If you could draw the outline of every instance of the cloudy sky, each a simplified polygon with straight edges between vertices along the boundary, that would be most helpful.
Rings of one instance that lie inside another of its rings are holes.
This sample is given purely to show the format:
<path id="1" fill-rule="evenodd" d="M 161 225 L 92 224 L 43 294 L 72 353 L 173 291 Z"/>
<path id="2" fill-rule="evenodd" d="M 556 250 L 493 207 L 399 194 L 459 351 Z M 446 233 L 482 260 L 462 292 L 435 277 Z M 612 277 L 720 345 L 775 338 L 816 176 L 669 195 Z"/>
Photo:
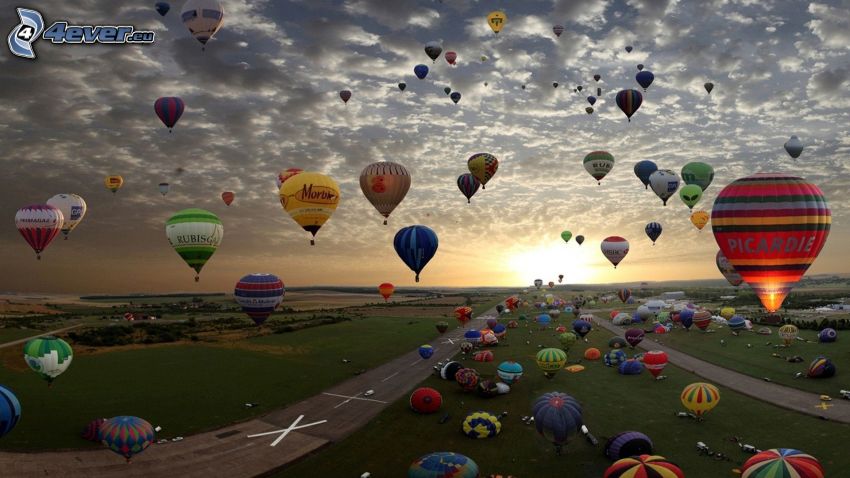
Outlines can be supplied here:
<path id="1" fill-rule="evenodd" d="M 36 41 L 37 61 L 14 58 L 5 47 L 0 59 L 0 213 L 8 226 L 0 229 L 0 290 L 53 292 L 226 291 L 246 272 L 275 272 L 287 285 L 392 283 L 412 286 L 413 275 L 393 252 L 392 238 L 399 227 L 423 223 L 436 231 L 441 242 L 436 256 L 423 272 L 421 285 L 520 285 L 565 274 L 565 282 L 643 281 L 721 277 L 713 263 L 717 246 L 709 227 L 699 233 L 690 223 L 688 210 L 676 196 L 666 206 L 633 175 L 633 164 L 646 158 L 675 171 L 691 160 L 712 164 L 717 176 L 697 208 L 708 209 L 723 185 L 754 172 L 792 172 L 821 186 L 832 208 L 833 225 L 829 240 L 810 273 L 850 273 L 850 199 L 847 155 L 850 150 L 850 2 L 615 0 L 436 1 L 386 0 L 224 1 L 224 26 L 203 52 L 179 20 L 181 1 L 163 18 L 153 10 L 153 1 L 78 0 L 38 2 L 47 23 L 62 19 L 74 24 L 130 24 L 157 32 L 151 46 L 63 46 Z M 341 205 L 318 234 L 316 247 L 279 205 L 274 179 L 278 171 L 292 167 L 324 172 L 340 183 Z M 72 191 L 88 200 L 88 214 L 67 242 L 57 238 L 38 261 L 13 226 L 17 208 Z M 199 284 L 165 239 L 164 223 L 176 210 L 196 206 L 217 213 L 224 223 L 224 242 L 203 270 Z M 382 159 L 402 163 L 412 174 L 412 189 L 385 226 L 359 189 L 358 176 L 365 165 Z M 498 156 L 501 165 L 495 178 L 467 204 L 455 185 L 470 155 L 483 150 Z M 612 99 L 617 90 L 634 87 L 638 62 L 656 75 L 641 108 L 629 124 Z M 182 96 L 187 110 L 171 135 L 154 114 L 153 101 L 160 96 Z M 615 169 L 598 186 L 581 165 L 585 153 L 604 148 L 616 157 Z M 615 271 L 599 251 L 600 240 L 609 235 L 622 235 L 632 243 L 629 255 Z M 450 67 L 441 56 L 434 65 L 422 50 L 429 40 L 458 53 L 458 66 Z M 586 95 L 572 92 L 576 85 L 603 88 L 594 115 L 585 114 Z M 496 37 L 484 19 L 496 7 L 505 10 L 509 22 Z M 799 160 L 790 159 L 781 146 L 794 133 L 807 147 Z M 102 186 L 104 175 L 122 174 L 126 185 L 114 196 Z M 643 232 L 647 221 L 661 222 L 665 230 L 654 248 Z M 18 22 L 13 7 L 0 10 L 0 30 L 4 35 Z M 560 241 L 563 228 L 587 237 L 583 246 Z M 426 80 L 417 80 L 412 68 L 422 62 L 432 69 Z M 457 106 L 441 91 L 446 85 L 464 95 Z M 227 189 L 236 193 L 234 204 L 227 208 L 218 196 Z M 337 95 L 343 88 L 354 93 L 346 107 Z M 156 184 L 169 181 L 172 192 L 162 198 Z M 558 22 L 566 28 L 559 39 L 550 30 Z M 710 96 L 701 86 L 708 80 L 716 85 Z M 402 94 L 395 85 L 402 80 L 409 86 Z"/>

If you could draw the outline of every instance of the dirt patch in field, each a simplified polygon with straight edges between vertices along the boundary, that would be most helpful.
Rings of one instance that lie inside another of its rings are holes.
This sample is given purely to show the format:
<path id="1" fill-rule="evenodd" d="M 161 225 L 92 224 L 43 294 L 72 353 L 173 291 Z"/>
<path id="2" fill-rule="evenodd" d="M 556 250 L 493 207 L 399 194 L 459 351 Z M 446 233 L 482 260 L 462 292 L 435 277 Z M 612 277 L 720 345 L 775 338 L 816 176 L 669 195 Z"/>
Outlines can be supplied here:
<path id="1" fill-rule="evenodd" d="M 36 315 L 59 314 L 63 312 L 46 306 L 42 303 L 13 301 L 8 299 L 0 299 L 0 316 L 7 315 Z"/>

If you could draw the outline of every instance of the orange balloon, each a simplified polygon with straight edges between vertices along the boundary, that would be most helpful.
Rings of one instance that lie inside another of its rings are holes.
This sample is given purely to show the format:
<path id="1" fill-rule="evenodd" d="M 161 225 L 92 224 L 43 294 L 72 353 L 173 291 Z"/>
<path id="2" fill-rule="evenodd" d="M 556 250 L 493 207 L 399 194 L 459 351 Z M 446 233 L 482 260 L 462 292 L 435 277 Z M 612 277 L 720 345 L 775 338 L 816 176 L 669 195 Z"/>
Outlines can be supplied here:
<path id="1" fill-rule="evenodd" d="M 232 192 L 226 191 L 228 192 L 224 192 L 220 195 L 225 204 L 228 206 L 231 204 L 235 197 L 235 194 Z"/>
<path id="2" fill-rule="evenodd" d="M 385 303 L 393 295 L 394 291 L 394 285 L 390 283 L 383 283 L 378 286 L 378 290 L 385 300 Z"/>

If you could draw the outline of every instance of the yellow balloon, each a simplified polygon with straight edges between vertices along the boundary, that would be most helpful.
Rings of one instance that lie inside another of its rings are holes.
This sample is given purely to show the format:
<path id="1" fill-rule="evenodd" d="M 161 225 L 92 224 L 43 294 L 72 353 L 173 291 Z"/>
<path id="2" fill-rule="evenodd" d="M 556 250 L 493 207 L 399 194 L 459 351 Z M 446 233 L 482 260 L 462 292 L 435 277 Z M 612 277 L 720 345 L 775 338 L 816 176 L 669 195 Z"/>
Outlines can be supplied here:
<path id="1" fill-rule="evenodd" d="M 501 11 L 494 11 L 487 15 L 487 21 L 494 33 L 498 34 L 504 26 L 507 20 L 506 14 Z"/>
<path id="2" fill-rule="evenodd" d="M 302 228 L 312 234 L 311 245 L 315 244 L 314 239 L 316 234 L 321 227 L 330 217 L 337 207 L 340 200 L 340 190 L 338 184 L 330 177 L 320 173 L 312 172 L 303 172 L 288 179 L 281 186 L 279 192 L 280 201 L 283 208 Z"/>
<path id="3" fill-rule="evenodd" d="M 710 216 L 706 211 L 700 210 L 701 211 L 696 211 L 691 214 L 691 222 L 701 231 L 707 224 L 709 222 Z"/>
<path id="4" fill-rule="evenodd" d="M 122 187 L 124 181 L 122 177 L 118 175 L 112 175 L 106 177 L 104 181 L 105 186 L 114 193 Z"/>
<path id="5" fill-rule="evenodd" d="M 714 385 L 701 382 L 693 383 L 685 387 L 682 392 L 680 398 L 683 405 L 691 412 L 700 417 L 710 411 L 719 403 L 720 397 L 720 392 Z"/>
<path id="6" fill-rule="evenodd" d="M 735 314 L 735 309 L 731 307 L 725 307 L 720 310 L 720 315 L 727 320 L 730 320 Z"/>

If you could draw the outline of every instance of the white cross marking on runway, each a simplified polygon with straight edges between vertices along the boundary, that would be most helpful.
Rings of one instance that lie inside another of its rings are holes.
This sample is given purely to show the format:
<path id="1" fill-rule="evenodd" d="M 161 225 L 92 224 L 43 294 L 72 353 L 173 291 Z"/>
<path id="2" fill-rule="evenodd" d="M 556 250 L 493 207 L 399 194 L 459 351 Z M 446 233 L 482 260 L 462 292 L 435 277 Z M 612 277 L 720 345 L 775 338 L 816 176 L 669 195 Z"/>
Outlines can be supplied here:
<path id="1" fill-rule="evenodd" d="M 280 432 L 280 436 L 272 442 L 270 446 L 274 447 L 284 438 L 288 435 L 290 431 L 308 427 L 320 424 L 327 422 L 327 420 L 323 420 L 303 425 L 297 426 L 304 417 L 304 415 L 300 415 L 288 428 L 274 431 L 250 435 L 246 436 L 250 438 L 276 434 Z"/>
<path id="2" fill-rule="evenodd" d="M 324 392 L 322 393 L 325 395 L 337 397 L 344 398 L 348 399 L 342 402 L 332 408 L 338 408 L 338 407 L 350 402 L 352 400 L 370 401 L 384 404 L 389 403 L 384 401 L 373 399 L 355 396 L 349 396 Z"/>
<path id="3" fill-rule="evenodd" d="M 454 339 L 448 338 L 441 344 L 449 344 L 454 345 Z"/>

